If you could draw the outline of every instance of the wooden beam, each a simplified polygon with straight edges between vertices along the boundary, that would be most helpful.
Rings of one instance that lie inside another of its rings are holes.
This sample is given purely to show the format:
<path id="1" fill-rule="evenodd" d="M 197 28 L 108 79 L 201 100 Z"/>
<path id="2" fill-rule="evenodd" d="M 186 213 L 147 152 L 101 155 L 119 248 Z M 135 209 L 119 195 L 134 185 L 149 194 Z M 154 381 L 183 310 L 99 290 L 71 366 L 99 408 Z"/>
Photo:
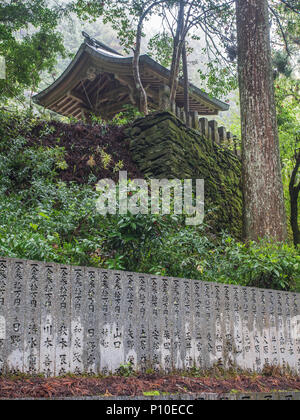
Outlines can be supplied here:
<path id="1" fill-rule="evenodd" d="M 70 114 L 71 114 L 81 105 L 77 102 L 74 103 L 69 107 L 63 110 L 63 112 Z"/>
<path id="2" fill-rule="evenodd" d="M 129 91 L 129 97 L 131 101 L 132 105 L 136 106 L 138 102 L 137 99 L 136 90 L 133 79 L 128 77 L 120 77 L 120 75 L 119 74 L 115 74 L 115 78 L 123 85 L 128 87 Z"/>
<path id="3" fill-rule="evenodd" d="M 65 96 L 55 103 L 55 105 L 51 106 L 51 108 L 56 109 L 58 109 L 65 105 L 69 100 L 69 98 Z"/>
<path id="4" fill-rule="evenodd" d="M 123 106 L 128 104 L 128 100 L 123 100 L 116 104 L 117 103 L 113 103 L 104 107 L 99 108 L 98 113 L 99 111 L 100 117 L 102 114 L 104 118 L 109 118 L 115 115 L 123 110 L 122 108 Z"/>
<path id="5" fill-rule="evenodd" d="M 86 103 L 86 98 L 84 96 L 77 92 L 73 90 L 72 91 L 68 91 L 67 96 L 72 99 L 78 102 L 79 103 L 87 104 Z"/>
<path id="6" fill-rule="evenodd" d="M 75 105 L 74 104 L 77 106 L 78 106 L 78 102 L 75 101 L 75 103 L 71 98 L 70 101 L 64 105 L 65 106 L 59 108 L 60 112 L 64 112 L 70 108 L 71 108 Z"/>

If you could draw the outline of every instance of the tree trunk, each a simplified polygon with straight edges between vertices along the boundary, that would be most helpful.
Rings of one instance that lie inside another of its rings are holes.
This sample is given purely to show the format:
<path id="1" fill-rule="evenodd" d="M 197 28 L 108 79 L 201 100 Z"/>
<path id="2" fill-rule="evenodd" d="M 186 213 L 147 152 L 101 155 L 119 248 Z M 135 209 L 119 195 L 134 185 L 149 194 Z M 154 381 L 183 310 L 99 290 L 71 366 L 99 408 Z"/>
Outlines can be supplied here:
<path id="1" fill-rule="evenodd" d="M 183 69 L 184 81 L 184 106 L 186 118 L 186 123 L 189 128 L 190 126 L 190 116 L 189 95 L 189 79 L 188 68 L 187 57 L 186 44 L 185 42 L 183 43 L 182 54 Z"/>
<path id="2" fill-rule="evenodd" d="M 246 240 L 257 240 L 261 238 L 268 237 L 278 241 L 285 241 L 287 237 L 286 217 L 283 191 L 276 112 L 274 94 L 274 84 L 271 57 L 269 17 L 267 0 L 237 0 L 238 63 L 239 67 L 239 79 L 241 106 L 243 177 L 244 203 L 244 232 Z"/>
<path id="3" fill-rule="evenodd" d="M 173 49 L 173 54 L 171 68 L 169 83 L 170 91 L 170 99 L 171 107 L 175 102 L 179 76 L 181 57 L 182 57 L 183 39 L 182 39 L 184 27 L 184 16 L 185 4 L 182 0 L 180 2 L 178 14 L 176 35 L 174 40 Z"/>
<path id="4" fill-rule="evenodd" d="M 297 186 L 295 184 L 298 171 L 300 167 L 300 151 L 296 160 L 296 165 L 293 171 L 289 187 L 290 194 L 291 212 L 291 225 L 293 233 L 294 243 L 296 249 L 299 244 L 300 246 L 300 231 L 298 223 L 299 205 L 298 196 L 299 198 L 300 190 L 300 181 Z"/>
<path id="5" fill-rule="evenodd" d="M 147 94 L 144 88 L 141 80 L 139 63 L 140 59 L 141 46 L 142 32 L 144 16 L 142 16 L 139 23 L 137 30 L 136 40 L 136 44 L 134 52 L 133 63 L 133 72 L 134 80 L 139 99 L 139 111 L 145 115 L 148 115 L 148 105 Z"/>

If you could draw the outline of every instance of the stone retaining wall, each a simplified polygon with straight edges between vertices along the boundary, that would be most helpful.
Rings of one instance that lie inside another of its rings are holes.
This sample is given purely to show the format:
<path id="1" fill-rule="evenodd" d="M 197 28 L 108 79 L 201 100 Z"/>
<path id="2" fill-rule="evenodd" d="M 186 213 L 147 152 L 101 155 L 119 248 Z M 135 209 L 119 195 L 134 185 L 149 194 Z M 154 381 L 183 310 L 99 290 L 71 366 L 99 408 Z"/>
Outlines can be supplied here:
<path id="1" fill-rule="evenodd" d="M 211 138 L 192 129 L 188 129 L 184 123 L 169 112 L 160 112 L 137 120 L 127 131 L 126 135 L 130 140 L 130 149 L 133 160 L 141 171 L 146 177 L 160 179 L 166 178 L 187 179 L 205 179 L 205 223 L 211 226 L 213 232 L 229 231 L 232 235 L 238 238 L 242 237 L 242 201 L 241 162 L 232 151 L 216 143 Z"/>

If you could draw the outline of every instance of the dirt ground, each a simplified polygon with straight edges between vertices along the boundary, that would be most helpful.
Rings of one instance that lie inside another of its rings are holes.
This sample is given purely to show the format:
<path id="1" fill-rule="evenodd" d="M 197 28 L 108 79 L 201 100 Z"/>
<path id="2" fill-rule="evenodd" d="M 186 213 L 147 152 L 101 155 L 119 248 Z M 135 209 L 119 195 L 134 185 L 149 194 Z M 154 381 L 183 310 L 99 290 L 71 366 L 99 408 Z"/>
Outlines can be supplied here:
<path id="1" fill-rule="evenodd" d="M 212 377 L 161 376 L 159 375 L 137 375 L 129 377 L 114 376 L 101 378 L 89 377 L 44 378 L 38 377 L 0 377 L 0 398 L 41 398 L 97 396 L 142 396 L 146 393 L 157 391 L 154 395 L 165 393 L 174 394 L 207 393 L 256 392 L 300 391 L 300 377 L 282 376 L 235 375 L 235 377 L 226 377 L 222 378 Z"/>

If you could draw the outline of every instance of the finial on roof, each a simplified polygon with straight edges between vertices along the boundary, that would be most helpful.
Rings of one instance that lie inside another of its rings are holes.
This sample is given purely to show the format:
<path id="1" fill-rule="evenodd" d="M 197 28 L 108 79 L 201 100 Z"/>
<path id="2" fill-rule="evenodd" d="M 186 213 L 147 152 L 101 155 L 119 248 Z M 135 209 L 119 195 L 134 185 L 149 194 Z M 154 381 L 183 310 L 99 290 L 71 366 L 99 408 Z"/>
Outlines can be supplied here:
<path id="1" fill-rule="evenodd" d="M 96 48 L 99 48 L 106 51 L 117 55 L 122 56 L 122 55 L 113 49 L 107 46 L 101 42 L 92 37 L 84 31 L 83 30 L 82 34 L 85 39 L 85 43 Z"/>
<path id="2" fill-rule="evenodd" d="M 97 42 L 97 41 L 90 36 L 90 35 L 83 31 L 82 34 L 85 39 L 85 42 L 89 44 L 89 45 L 96 46 Z"/>

